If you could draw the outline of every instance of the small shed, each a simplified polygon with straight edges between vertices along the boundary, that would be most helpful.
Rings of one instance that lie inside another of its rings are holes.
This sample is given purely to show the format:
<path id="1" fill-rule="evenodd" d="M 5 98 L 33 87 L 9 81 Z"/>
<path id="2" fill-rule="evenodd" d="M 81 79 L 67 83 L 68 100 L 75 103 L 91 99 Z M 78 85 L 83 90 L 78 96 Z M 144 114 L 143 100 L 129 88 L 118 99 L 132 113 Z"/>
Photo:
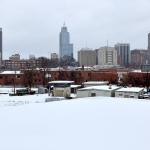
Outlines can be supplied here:
<path id="1" fill-rule="evenodd" d="M 83 83 L 84 87 L 96 86 L 107 85 L 110 83 L 107 81 L 87 81 L 89 82 L 85 82 Z"/>
<path id="2" fill-rule="evenodd" d="M 106 85 L 103 85 L 99 86 L 92 86 L 80 89 L 77 91 L 77 96 L 78 98 L 89 97 L 101 96 L 108 97 L 115 97 L 115 90 L 119 89 L 121 87 L 118 87 L 114 85 L 109 85 L 111 86 Z"/>
<path id="3" fill-rule="evenodd" d="M 138 99 L 139 97 L 140 96 L 144 94 L 144 88 L 134 87 L 127 87 L 125 88 L 126 87 L 119 89 L 115 91 L 115 95 L 116 97 L 127 98 L 134 98 Z"/>
<path id="4" fill-rule="evenodd" d="M 52 96 L 53 95 L 55 97 L 70 97 L 71 91 L 71 84 L 75 83 L 73 82 L 75 81 L 68 81 L 62 80 L 64 81 L 53 81 L 49 82 L 49 86 L 53 86 Z"/>

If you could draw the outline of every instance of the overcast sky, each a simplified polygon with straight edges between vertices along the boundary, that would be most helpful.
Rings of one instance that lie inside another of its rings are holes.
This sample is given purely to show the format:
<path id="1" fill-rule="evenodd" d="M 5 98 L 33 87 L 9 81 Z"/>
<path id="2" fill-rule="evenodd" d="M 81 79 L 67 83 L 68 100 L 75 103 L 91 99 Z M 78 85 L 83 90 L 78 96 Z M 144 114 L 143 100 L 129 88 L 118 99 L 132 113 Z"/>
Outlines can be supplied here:
<path id="1" fill-rule="evenodd" d="M 127 42 L 131 44 L 131 49 L 138 48 L 147 48 L 147 35 L 150 30 L 150 0 L 0 0 L 0 25 L 3 29 L 3 49 L 4 57 L 6 58 L 15 52 L 20 53 L 22 58 L 28 58 L 29 54 L 35 54 L 35 56 L 48 56 L 52 52 L 59 52 L 59 35 L 60 29 L 65 21 L 71 36 L 71 41 L 74 45 L 74 52 L 76 56 L 78 50 L 84 47 L 87 47 L 95 49 L 106 45 L 106 41 L 109 40 L 109 45 L 112 46 L 118 42 Z"/>

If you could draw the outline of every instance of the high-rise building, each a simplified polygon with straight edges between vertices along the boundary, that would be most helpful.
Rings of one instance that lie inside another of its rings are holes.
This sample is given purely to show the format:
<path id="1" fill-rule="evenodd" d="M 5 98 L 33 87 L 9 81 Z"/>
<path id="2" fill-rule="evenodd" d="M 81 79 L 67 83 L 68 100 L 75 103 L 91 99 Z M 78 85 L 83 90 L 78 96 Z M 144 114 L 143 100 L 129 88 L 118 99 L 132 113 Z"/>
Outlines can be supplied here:
<path id="1" fill-rule="evenodd" d="M 150 32 L 148 35 L 148 49 L 150 52 Z"/>
<path id="2" fill-rule="evenodd" d="M 98 59 L 97 57 L 98 63 L 98 65 L 111 65 L 116 66 L 117 64 L 117 52 L 115 48 L 113 47 L 109 47 L 105 46 L 107 47 L 101 47 L 101 48 L 97 50 L 97 55 Z"/>
<path id="3" fill-rule="evenodd" d="M 2 65 L 2 28 L 0 28 L 0 65 Z"/>
<path id="4" fill-rule="evenodd" d="M 143 65 L 147 64 L 147 63 L 149 59 L 148 56 L 149 58 L 148 51 L 147 50 L 141 49 L 134 49 L 136 50 L 132 50 L 131 53 L 131 65 L 134 67 L 139 68 Z"/>
<path id="5" fill-rule="evenodd" d="M 51 60 L 59 59 L 58 58 L 58 54 L 56 53 L 51 53 Z"/>
<path id="6" fill-rule="evenodd" d="M 115 49 L 117 50 L 118 61 L 118 65 L 125 67 L 128 67 L 130 64 L 130 44 L 123 43 L 119 43 L 115 45 Z"/>
<path id="7" fill-rule="evenodd" d="M 92 66 L 96 65 L 96 51 L 91 50 L 91 49 L 86 48 L 84 49 L 80 49 L 82 50 L 78 51 L 78 61 L 80 66 Z"/>
<path id="8" fill-rule="evenodd" d="M 66 25 L 65 27 L 65 23 L 61 29 L 61 31 L 59 37 L 59 48 L 60 58 L 62 58 L 68 56 L 73 58 L 73 44 L 70 44 L 70 35 L 68 31 Z"/>

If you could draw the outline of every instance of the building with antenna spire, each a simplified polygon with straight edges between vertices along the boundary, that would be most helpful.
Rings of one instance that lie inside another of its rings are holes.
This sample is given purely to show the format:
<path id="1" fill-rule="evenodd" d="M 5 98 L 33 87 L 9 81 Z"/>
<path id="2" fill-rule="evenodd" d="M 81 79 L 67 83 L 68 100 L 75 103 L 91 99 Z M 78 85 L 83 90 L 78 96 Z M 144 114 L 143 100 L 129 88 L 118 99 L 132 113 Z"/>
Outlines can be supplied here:
<path id="1" fill-rule="evenodd" d="M 2 64 L 2 46 L 3 48 L 2 43 L 2 28 L 0 28 L 0 67 Z"/>
<path id="2" fill-rule="evenodd" d="M 61 31 L 59 35 L 59 52 L 60 58 L 69 57 L 73 58 L 73 44 L 70 44 L 70 33 L 69 33 L 65 24 L 64 22 L 63 28 L 62 26 Z"/>
<path id="3" fill-rule="evenodd" d="M 150 52 L 150 32 L 148 35 L 148 49 Z"/>

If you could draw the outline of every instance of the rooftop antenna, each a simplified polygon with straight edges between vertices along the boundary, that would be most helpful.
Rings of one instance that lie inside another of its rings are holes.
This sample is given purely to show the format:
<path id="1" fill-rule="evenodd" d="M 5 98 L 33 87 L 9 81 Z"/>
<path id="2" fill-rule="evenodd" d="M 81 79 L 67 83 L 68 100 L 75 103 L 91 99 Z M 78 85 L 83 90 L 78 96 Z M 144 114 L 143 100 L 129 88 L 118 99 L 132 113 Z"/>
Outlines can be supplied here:
<path id="1" fill-rule="evenodd" d="M 107 39 L 107 49 L 109 45 L 109 41 Z"/>
<path id="2" fill-rule="evenodd" d="M 107 39 L 107 44 L 106 48 L 108 52 L 108 49 L 109 43 Z"/>
<path id="3" fill-rule="evenodd" d="M 65 20 L 63 25 L 65 28 L 66 25 Z"/>
<path id="4" fill-rule="evenodd" d="M 88 48 L 87 45 L 87 41 L 85 41 L 85 48 L 87 49 Z"/>

